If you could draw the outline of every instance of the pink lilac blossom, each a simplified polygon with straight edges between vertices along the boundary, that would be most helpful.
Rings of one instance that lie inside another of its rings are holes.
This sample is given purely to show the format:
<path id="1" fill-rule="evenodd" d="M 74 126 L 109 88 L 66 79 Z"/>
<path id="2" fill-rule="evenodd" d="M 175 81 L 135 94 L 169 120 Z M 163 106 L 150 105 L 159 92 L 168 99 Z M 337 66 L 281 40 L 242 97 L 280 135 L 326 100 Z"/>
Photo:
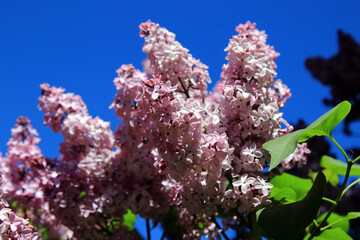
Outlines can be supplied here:
<path id="1" fill-rule="evenodd" d="M 61 223 L 67 226 L 72 230 L 74 239 L 104 239 L 103 228 L 111 225 L 110 218 L 121 218 L 129 207 L 123 204 L 126 198 L 120 178 L 124 181 L 125 176 L 119 176 L 121 165 L 114 160 L 119 151 L 114 151 L 115 143 L 115 135 L 110 129 L 110 124 L 97 117 L 93 118 L 88 113 L 87 108 L 78 95 L 64 93 L 64 89 L 52 87 L 42 84 L 42 95 L 39 99 L 39 109 L 45 112 L 45 124 L 51 126 L 54 132 L 60 131 L 65 141 L 60 144 L 60 156 L 57 160 L 55 169 L 58 174 L 54 180 L 54 186 L 48 194 L 52 196 L 50 202 L 51 211 Z M 108 237 L 120 236 L 122 234 L 132 234 L 122 226 L 116 231 L 112 232 Z M 52 127 L 52 122 L 57 122 L 57 128 Z M 71 107 L 65 107 L 74 101 Z"/>
<path id="2" fill-rule="evenodd" d="M 152 88 L 146 93 L 143 85 L 154 86 L 159 79 L 147 80 L 145 75 L 139 71 L 134 69 L 133 65 L 123 65 L 117 71 L 118 77 L 114 79 L 114 83 L 117 89 L 117 93 L 111 106 L 115 109 L 115 113 L 121 120 L 123 124 L 119 125 L 115 133 L 115 145 L 118 149 L 112 159 L 118 170 L 115 174 L 121 178 L 117 187 L 112 191 L 121 192 L 124 197 L 123 204 L 132 211 L 146 218 L 159 219 L 167 210 L 169 206 L 168 197 L 162 190 L 163 187 L 162 182 L 166 177 L 161 171 L 166 168 L 166 164 L 158 153 L 158 149 L 154 147 L 152 142 L 148 135 L 149 127 L 153 120 L 146 121 L 139 110 L 138 103 L 144 94 L 148 94 L 149 98 L 154 100 L 166 94 L 170 86 L 164 86 L 156 88 Z"/>
<path id="3" fill-rule="evenodd" d="M 244 25 L 240 24 L 236 29 L 239 34 L 231 39 L 226 49 L 228 64 L 224 65 L 221 76 L 222 80 L 218 83 L 212 98 L 220 111 L 222 125 L 227 127 L 228 144 L 234 148 L 232 167 L 232 177 L 236 178 L 241 177 L 239 181 L 233 181 L 233 189 L 227 190 L 224 203 L 231 207 L 239 206 L 238 212 L 247 212 L 267 202 L 266 198 L 272 185 L 266 182 L 262 173 L 263 169 L 269 160 L 267 155 L 261 147 L 264 142 L 290 132 L 291 127 L 282 117 L 280 110 L 286 102 L 287 98 L 291 96 L 287 87 L 279 80 L 273 80 L 276 76 L 275 70 L 276 66 L 275 61 L 278 55 L 273 48 L 266 44 L 266 34 L 256 29 L 254 24 L 248 22 Z M 298 158 L 290 157 L 286 162 L 292 162 L 292 167 L 296 163 L 303 164 L 306 160 L 303 154 L 309 151 L 304 144 L 295 151 L 299 153 Z M 245 184 L 246 176 L 251 176 L 250 184 Z M 281 129 L 281 122 L 285 125 L 287 129 Z M 241 191 L 237 190 L 238 186 L 242 187 Z M 235 204 L 239 199 L 241 204 Z"/>
<path id="4" fill-rule="evenodd" d="M 69 93 L 65 93 L 65 89 L 42 84 L 39 107 L 44 113 L 44 124 L 61 133 L 64 139 L 60 146 L 60 157 L 51 160 L 43 157 L 37 145 L 39 141 L 36 132 L 25 118 L 20 118 L 13 131 L 13 137 L 9 142 L 9 150 L 2 167 L 10 180 L 5 185 L 10 192 L 9 199 L 22 199 L 30 196 L 33 208 L 29 207 L 33 214 L 38 207 L 52 221 L 56 221 L 66 235 L 72 233 L 72 239 L 137 239 L 136 233 L 121 225 L 115 230 L 112 225 L 114 220 L 121 221 L 128 209 L 144 218 L 161 221 L 172 208 L 177 211 L 177 224 L 183 232 L 183 239 L 199 239 L 204 236 L 210 239 L 221 239 L 220 233 L 228 228 L 241 225 L 239 216 L 245 217 L 252 211 L 270 203 L 268 199 L 272 186 L 263 172 L 270 160 L 269 155 L 261 146 L 265 142 L 291 132 L 293 127 L 284 120 L 281 110 L 292 93 L 277 77 L 275 59 L 280 55 L 266 43 L 267 36 L 264 31 L 259 31 L 253 23 L 240 24 L 235 30 L 239 33 L 231 39 L 226 49 L 228 63 L 224 65 L 220 80 L 212 93 L 207 93 L 207 84 L 211 81 L 205 65 L 193 57 L 188 50 L 175 40 L 175 34 L 148 20 L 140 25 L 140 36 L 145 38 L 143 52 L 147 54 L 144 64 L 144 72 L 136 69 L 131 64 L 122 66 L 116 71 L 118 75 L 113 81 L 117 91 L 111 105 L 120 121 L 115 132 L 110 130 L 110 124 L 97 117 L 90 116 L 86 106 L 79 96 Z M 303 143 L 298 145 L 296 151 L 282 162 L 280 170 L 306 164 L 307 145 Z M 0 218 L 3 222 L 2 228 L 15 229 L 22 222 L 4 208 L 0 213 Z M 220 211 L 227 216 L 223 229 L 219 229 L 213 221 Z M 235 210 L 238 216 L 230 215 Z M 40 218 L 35 214 L 31 215 L 35 218 Z"/>
<path id="5" fill-rule="evenodd" d="M 0 238 L 3 239 L 29 240 L 37 240 L 42 239 L 37 232 L 33 230 L 33 226 L 29 224 L 28 220 L 18 216 L 9 208 L 9 205 L 5 199 L 6 191 L 3 187 L 4 187 L 4 177 L 3 179 L 4 172 L 0 171 L 0 227 Z M 2 164 L 3 160 L 0 154 L 0 161 Z M 6 178 L 5 181 L 6 184 Z"/>
<path id="6" fill-rule="evenodd" d="M 144 52 L 148 54 L 144 64 L 146 79 L 131 77 L 130 82 L 123 81 L 124 88 L 133 89 L 136 85 L 138 95 L 124 101 L 131 103 L 132 121 L 141 122 L 146 138 L 158 152 L 162 162 L 156 162 L 154 166 L 161 166 L 160 172 L 168 179 L 163 181 L 164 188 L 183 216 L 191 216 L 204 214 L 213 215 L 216 211 L 215 205 L 219 204 L 227 210 L 236 207 L 243 212 L 247 212 L 267 202 L 266 198 L 272 185 L 265 182 L 262 172 L 268 161 L 268 155 L 263 153 L 261 146 L 264 142 L 286 133 L 290 128 L 279 111 L 290 96 L 288 88 L 279 80 L 275 80 L 275 60 L 278 55 L 271 46 L 266 45 L 266 34 L 255 29 L 255 24 L 247 23 L 236 28 L 240 35 L 234 37 L 227 48 L 229 63 L 223 67 L 222 79 L 214 93 L 206 96 L 202 93 L 207 89 L 203 86 L 208 74 L 199 60 L 195 67 L 199 67 L 199 77 L 192 78 L 191 71 L 195 69 L 189 61 L 193 57 L 175 39 L 175 35 L 149 21 L 140 25 L 140 35 L 145 37 Z M 229 173 L 235 181 L 243 176 L 251 175 L 248 185 L 244 184 L 243 191 L 248 188 L 250 192 L 233 191 L 235 196 L 228 198 L 225 193 Z M 139 76 L 140 70 L 130 70 L 135 73 Z M 281 123 L 286 125 L 287 129 L 281 129 Z M 302 163 L 304 157 L 294 160 Z M 126 69 L 130 67 L 124 65 L 119 69 Z M 122 96 L 119 90 L 117 96 Z M 118 90 L 122 88 L 116 84 Z M 141 83 L 143 88 L 139 90 Z"/>
<path id="7" fill-rule="evenodd" d="M 11 130 L 12 136 L 8 142 L 8 151 L 5 158 L 0 162 L 0 165 L 3 172 L 3 176 L 6 180 L 2 187 L 6 193 L 5 196 L 11 201 L 17 201 L 16 211 L 32 219 L 34 223 L 39 224 L 50 229 L 48 230 L 53 232 L 53 237 L 61 237 L 62 233 L 67 231 L 67 228 L 59 223 L 54 215 L 50 212 L 49 205 L 45 192 L 54 187 L 53 179 L 57 176 L 57 173 L 50 170 L 49 166 L 52 164 L 52 160 L 44 158 L 38 146 L 40 139 L 37 137 L 38 133 L 32 126 L 30 120 L 24 117 L 18 117 L 16 126 Z M 14 226 L 10 224 L 9 226 Z"/>
<path id="8" fill-rule="evenodd" d="M 208 67 L 199 61 L 193 58 L 191 54 L 188 53 L 189 50 L 181 46 L 179 42 L 175 41 L 175 34 L 170 32 L 156 24 L 149 21 L 140 25 L 140 36 L 145 38 L 145 43 L 143 47 L 143 52 L 148 54 L 144 64 L 145 72 L 149 75 L 159 75 L 163 82 L 171 81 L 171 85 L 176 86 L 179 92 L 186 93 L 193 98 L 205 98 L 207 94 L 207 87 L 206 83 L 211 83 L 208 72 L 206 70 Z"/>

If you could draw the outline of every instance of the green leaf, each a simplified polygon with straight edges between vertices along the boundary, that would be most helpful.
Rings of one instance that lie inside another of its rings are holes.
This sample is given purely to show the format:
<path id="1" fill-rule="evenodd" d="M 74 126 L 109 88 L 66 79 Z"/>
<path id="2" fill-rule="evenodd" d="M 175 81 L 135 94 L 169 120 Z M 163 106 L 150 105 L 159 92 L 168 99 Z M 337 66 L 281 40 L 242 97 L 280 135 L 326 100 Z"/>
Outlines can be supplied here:
<path id="1" fill-rule="evenodd" d="M 275 194 L 272 193 L 270 197 L 277 201 L 281 201 L 284 200 L 289 203 L 296 202 L 298 199 L 298 197 L 296 193 L 293 189 L 289 188 L 285 188 L 283 189 L 279 189 L 279 191 Z M 273 188 L 271 191 L 273 192 Z"/>
<path id="2" fill-rule="evenodd" d="M 18 203 L 19 202 L 15 200 L 15 201 L 12 202 L 11 205 L 13 208 L 17 208 L 16 207 Z"/>
<path id="3" fill-rule="evenodd" d="M 344 216 L 338 215 L 340 214 L 332 213 L 328 219 L 327 222 L 327 224 L 331 224 L 340 220 L 344 219 L 344 220 L 333 225 L 329 228 L 341 228 L 344 232 L 348 232 L 349 228 L 350 228 L 350 224 L 349 219 L 348 219 Z M 323 214 L 317 219 L 317 222 L 320 223 L 325 217 L 327 213 L 327 212 Z"/>
<path id="4" fill-rule="evenodd" d="M 79 194 L 78 198 L 80 199 L 81 198 L 85 196 L 86 195 L 86 191 L 81 191 Z"/>
<path id="5" fill-rule="evenodd" d="M 331 184 L 331 185 L 335 187 L 337 186 L 339 182 L 339 178 L 337 174 L 332 171 L 328 169 L 325 169 L 321 172 L 323 172 L 326 178 L 327 182 Z M 317 172 L 312 172 L 310 169 L 309 176 L 312 178 L 310 179 L 315 179 L 317 174 Z"/>
<path id="6" fill-rule="evenodd" d="M 113 227 L 115 229 L 119 229 L 122 224 L 123 221 L 122 221 L 112 218 L 111 220 L 111 224 L 107 226 L 109 227 Z"/>
<path id="7" fill-rule="evenodd" d="M 348 101 L 344 101 L 339 104 L 323 115 L 310 125 L 306 128 L 306 130 L 301 136 L 299 139 L 299 142 L 302 142 L 314 136 L 321 136 L 325 135 L 330 137 L 333 129 L 347 116 L 350 111 L 351 107 L 351 105 Z"/>
<path id="8" fill-rule="evenodd" d="M 352 240 L 352 238 L 340 228 L 334 228 L 332 229 L 328 229 L 321 233 L 320 235 L 313 238 L 315 240 Z"/>
<path id="9" fill-rule="evenodd" d="M 319 172 L 312 187 L 305 198 L 303 200 L 290 204 L 278 206 L 270 206 L 262 211 L 259 217 L 259 224 L 263 231 L 274 240 L 300 239 L 305 234 L 305 229 L 312 221 L 316 216 L 320 207 L 326 184 L 326 179 L 323 173 Z"/>
<path id="10" fill-rule="evenodd" d="M 41 227 L 38 231 L 42 239 L 47 240 L 45 239 L 49 239 L 49 230 L 47 228 Z"/>
<path id="11" fill-rule="evenodd" d="M 205 226 L 204 225 L 202 222 L 199 222 L 197 225 L 198 229 L 203 230 Z"/>
<path id="12" fill-rule="evenodd" d="M 136 215 L 131 212 L 132 211 L 128 209 L 126 214 L 123 215 L 123 226 L 129 227 L 128 228 L 131 232 L 134 229 L 134 225 L 136 221 Z"/>
<path id="13" fill-rule="evenodd" d="M 337 186 L 339 182 L 339 178 L 338 175 L 331 171 L 327 169 L 324 169 L 323 172 L 326 177 L 328 183 L 329 182 L 332 186 L 336 187 Z"/>
<path id="14" fill-rule="evenodd" d="M 326 155 L 324 155 L 321 159 L 320 166 L 331 171 L 336 174 L 342 175 L 346 175 L 347 164 L 346 163 Z M 350 176 L 360 176 L 360 166 L 359 164 L 355 164 L 351 167 Z"/>
<path id="15" fill-rule="evenodd" d="M 345 217 L 350 220 L 352 219 L 359 218 L 360 216 L 360 212 L 349 212 Z"/>
<path id="16" fill-rule="evenodd" d="M 281 175 L 277 176 L 276 176 L 269 181 L 274 186 L 271 190 L 271 193 L 270 198 L 273 197 L 281 192 L 282 190 L 291 188 L 296 194 L 296 199 L 293 200 L 297 201 L 302 200 L 307 194 L 310 189 L 312 185 L 312 181 L 309 179 L 303 179 L 287 173 L 282 173 Z M 289 191 L 288 193 L 290 198 L 293 196 Z"/>
<path id="17" fill-rule="evenodd" d="M 271 160 L 269 168 L 269 171 L 276 167 L 283 160 L 295 151 L 298 141 L 298 140 L 301 135 L 306 130 L 302 129 L 304 130 L 299 130 L 285 135 L 267 142 L 262 145 L 263 148 L 271 153 Z"/>
<path id="18" fill-rule="evenodd" d="M 283 160 L 295 151 L 298 142 L 302 142 L 314 136 L 324 136 L 322 135 L 331 136 L 332 131 L 334 127 L 340 123 L 346 116 L 349 112 L 351 107 L 350 103 L 346 101 L 343 101 L 332 109 L 323 115 L 305 129 L 298 130 L 267 142 L 263 144 L 263 148 L 271 153 L 271 160 L 269 168 L 269 171 L 276 167 Z"/>

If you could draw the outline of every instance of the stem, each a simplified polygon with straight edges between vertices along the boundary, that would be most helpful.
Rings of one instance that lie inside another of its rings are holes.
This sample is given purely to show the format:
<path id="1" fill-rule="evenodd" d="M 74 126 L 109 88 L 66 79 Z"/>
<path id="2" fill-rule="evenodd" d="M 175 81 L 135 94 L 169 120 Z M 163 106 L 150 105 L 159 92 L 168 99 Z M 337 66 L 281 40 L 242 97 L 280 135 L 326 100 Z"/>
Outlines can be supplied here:
<path id="1" fill-rule="evenodd" d="M 142 236 L 140 235 L 138 230 L 135 228 L 131 231 L 133 231 L 135 236 L 136 236 L 136 239 L 143 240 L 144 240 Z"/>
<path id="2" fill-rule="evenodd" d="M 360 156 L 359 156 L 351 162 L 354 164 L 359 160 L 360 160 Z"/>
<path id="3" fill-rule="evenodd" d="M 351 161 L 351 159 L 350 161 L 346 153 L 343 149 L 336 141 L 332 136 L 329 136 L 329 137 L 332 141 L 340 150 L 344 156 L 347 162 Z"/>
<path id="4" fill-rule="evenodd" d="M 160 240 L 164 240 L 166 235 L 166 230 L 164 229 L 163 233 L 160 239 Z"/>
<path id="5" fill-rule="evenodd" d="M 27 213 L 27 209 L 25 208 L 23 208 L 24 219 L 27 219 L 28 218 Z"/>
<path id="6" fill-rule="evenodd" d="M 340 222 L 347 220 L 346 218 L 341 218 L 343 219 L 340 219 L 330 224 L 329 224 L 326 226 L 320 229 L 322 231 Z"/>
<path id="7" fill-rule="evenodd" d="M 215 224 L 217 228 L 221 230 L 221 227 L 218 223 L 215 217 L 214 216 L 210 218 L 212 219 L 212 220 Z M 227 236 L 225 232 L 221 231 L 221 233 L 226 240 L 230 240 L 228 236 Z"/>
<path id="8" fill-rule="evenodd" d="M 179 80 L 182 87 L 184 91 L 184 94 L 188 97 L 186 98 L 190 98 L 190 96 L 188 92 L 188 88 L 187 90 L 186 88 L 180 77 L 178 77 Z"/>
<path id="9" fill-rule="evenodd" d="M 334 201 L 337 204 L 333 204 L 325 217 L 321 222 L 317 228 L 312 232 L 310 237 L 307 239 L 309 240 L 313 239 L 315 236 L 315 234 L 319 233 L 326 222 L 340 201 L 347 183 L 349 178 L 351 168 L 353 164 L 351 160 L 349 160 L 346 154 L 333 138 L 331 136 L 331 138 L 335 144 L 336 144 L 346 157 L 347 162 L 347 166 L 345 178 L 343 183 L 340 189 L 339 193 Z"/>
<path id="10" fill-rule="evenodd" d="M 150 229 L 150 225 L 148 217 L 146 220 L 147 235 L 147 240 L 151 240 Z"/>
<path id="11" fill-rule="evenodd" d="M 333 204 L 333 205 L 337 205 L 337 201 L 336 203 L 334 200 L 324 197 L 323 196 L 322 200 L 327 201 Z"/>
<path id="12" fill-rule="evenodd" d="M 313 219 L 313 222 L 316 227 L 320 226 L 319 225 L 316 221 L 317 220 Z"/>
<path id="13" fill-rule="evenodd" d="M 340 199 L 342 199 L 342 198 L 347 191 L 353 186 L 357 183 L 359 183 L 360 181 L 360 177 L 359 179 L 353 182 L 347 187 L 344 189 L 341 195 Z"/>

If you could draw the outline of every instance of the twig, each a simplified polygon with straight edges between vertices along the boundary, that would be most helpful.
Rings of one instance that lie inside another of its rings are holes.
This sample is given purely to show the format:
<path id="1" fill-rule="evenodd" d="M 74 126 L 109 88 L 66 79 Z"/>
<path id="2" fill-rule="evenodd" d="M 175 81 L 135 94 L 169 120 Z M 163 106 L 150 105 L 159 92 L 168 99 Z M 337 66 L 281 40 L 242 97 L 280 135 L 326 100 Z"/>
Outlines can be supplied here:
<path id="1" fill-rule="evenodd" d="M 334 200 L 324 197 L 323 196 L 322 200 L 332 203 L 333 205 L 337 205 L 337 201 L 336 203 Z"/>
<path id="2" fill-rule="evenodd" d="M 188 88 L 187 90 L 186 88 L 180 77 L 178 77 L 179 80 L 182 87 L 184 91 L 184 94 L 188 97 L 186 98 L 190 98 L 190 96 L 188 92 Z"/>
<path id="3" fill-rule="evenodd" d="M 222 230 L 221 226 L 219 225 L 215 217 L 213 215 L 211 218 L 212 220 L 215 224 L 218 229 Z M 226 240 L 231 240 L 229 238 L 224 231 L 221 231 L 221 233 Z"/>
<path id="4" fill-rule="evenodd" d="M 340 200 L 341 200 L 344 195 L 351 187 L 355 185 L 355 184 L 360 182 L 360 177 L 359 179 L 353 182 L 347 187 L 344 189 L 341 195 Z"/>
<path id="5" fill-rule="evenodd" d="M 147 235 L 147 240 L 151 240 L 150 227 L 149 219 L 147 217 L 146 221 Z"/>
<path id="6" fill-rule="evenodd" d="M 360 156 L 359 156 L 351 162 L 354 164 L 359 160 L 360 160 Z"/>
<path id="7" fill-rule="evenodd" d="M 160 239 L 160 240 L 164 240 L 166 235 L 166 229 L 164 229 L 163 233 Z"/>

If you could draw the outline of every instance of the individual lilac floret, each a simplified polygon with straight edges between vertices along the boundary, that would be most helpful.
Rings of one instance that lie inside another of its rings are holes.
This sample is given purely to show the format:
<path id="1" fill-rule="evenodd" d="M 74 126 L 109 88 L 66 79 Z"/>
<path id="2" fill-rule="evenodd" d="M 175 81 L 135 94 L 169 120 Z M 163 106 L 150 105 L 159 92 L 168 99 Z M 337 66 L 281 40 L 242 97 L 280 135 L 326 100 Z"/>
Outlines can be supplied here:
<path id="1" fill-rule="evenodd" d="M 240 180 L 238 180 L 232 183 L 233 186 L 236 187 L 241 187 L 241 191 L 244 195 L 245 194 L 250 190 L 252 184 L 253 185 L 255 181 L 255 178 L 253 177 L 248 177 L 248 175 L 246 174 L 242 176 L 241 176 Z"/>
<path id="2" fill-rule="evenodd" d="M 265 180 L 258 176 L 257 178 L 257 182 L 255 184 L 254 188 L 258 190 L 265 196 L 269 196 L 270 191 L 268 190 L 274 186 L 271 183 L 265 182 Z"/>

